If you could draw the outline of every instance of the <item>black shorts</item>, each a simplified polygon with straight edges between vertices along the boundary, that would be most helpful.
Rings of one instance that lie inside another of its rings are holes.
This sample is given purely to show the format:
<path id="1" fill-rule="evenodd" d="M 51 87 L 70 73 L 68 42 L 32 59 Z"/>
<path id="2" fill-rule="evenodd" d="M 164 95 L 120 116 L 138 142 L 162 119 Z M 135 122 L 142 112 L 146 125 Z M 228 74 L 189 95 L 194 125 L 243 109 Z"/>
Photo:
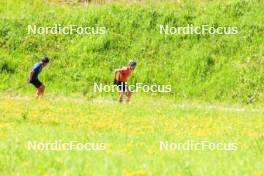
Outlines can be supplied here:
<path id="1" fill-rule="evenodd" d="M 126 90 L 126 83 L 121 81 L 119 81 L 118 80 L 117 85 L 119 89 L 119 91 L 125 92 Z"/>
<path id="2" fill-rule="evenodd" d="M 37 79 L 30 81 L 31 85 L 32 84 L 37 88 L 38 88 L 43 85 L 42 82 L 41 82 Z"/>

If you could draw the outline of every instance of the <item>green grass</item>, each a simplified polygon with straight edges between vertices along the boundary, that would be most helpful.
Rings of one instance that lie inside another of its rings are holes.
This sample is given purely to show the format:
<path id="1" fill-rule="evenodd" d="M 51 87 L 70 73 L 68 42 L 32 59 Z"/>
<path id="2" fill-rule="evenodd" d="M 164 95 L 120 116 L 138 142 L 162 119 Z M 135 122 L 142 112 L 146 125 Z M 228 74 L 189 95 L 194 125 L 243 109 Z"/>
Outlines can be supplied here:
<path id="1" fill-rule="evenodd" d="M 220 176 L 224 175 L 237 176 L 261 176 L 264 172 L 264 118 L 263 102 L 264 74 L 264 45 L 263 0 L 232 0 L 225 2 L 218 0 L 203 0 L 158 1 L 150 0 L 134 3 L 125 3 L 113 2 L 100 5 L 93 3 L 88 5 L 59 3 L 52 0 L 5 0 L 0 3 L 0 175 L 114 175 L 193 176 Z M 138 65 L 128 83 L 161 84 L 171 84 L 173 92 L 164 94 L 146 93 L 135 93 L 130 104 L 117 104 L 117 92 L 97 94 L 93 92 L 91 85 L 98 83 L 112 84 L 114 69 L 125 65 L 132 58 L 136 58 Z M 107 34 L 100 36 L 61 35 L 27 35 L 28 24 L 44 26 L 75 24 L 85 26 L 103 26 L 107 28 Z M 159 24 L 174 26 L 183 26 L 187 24 L 221 26 L 237 26 L 239 33 L 235 35 L 183 35 L 167 36 L 159 34 Z M 64 142 L 76 141 L 81 142 L 107 143 L 105 151 L 28 151 L 26 141 L 53 142 L 57 140 Z M 189 140 L 196 142 L 207 141 L 217 143 L 237 143 L 238 147 L 237 151 L 160 151 L 159 141 L 184 142 Z M 52 59 L 49 66 L 43 70 L 40 79 L 46 86 L 45 98 L 38 101 L 33 98 L 34 87 L 29 85 L 17 90 L 27 80 L 28 72 L 44 53 Z"/>
<path id="2" fill-rule="evenodd" d="M 262 164 L 264 160 L 263 155 L 264 150 L 263 145 L 264 126 L 263 119 L 264 112 L 241 107 L 240 110 L 232 110 L 225 108 L 225 105 L 217 105 L 212 108 L 205 104 L 191 103 L 174 103 L 169 100 L 163 99 L 156 102 L 152 99 L 144 99 L 136 98 L 131 105 L 113 103 L 109 100 L 99 100 L 93 103 L 84 99 L 70 99 L 66 100 L 50 98 L 45 100 L 37 101 L 30 99 L 16 99 L 0 98 L 0 123 L 0 139 L 1 143 L 0 158 L 0 175 L 7 175 L 210 175 L 214 176 L 219 175 L 239 176 L 244 175 L 260 175 L 264 173 L 264 168 Z M 107 143 L 106 151 L 31 151 L 27 150 L 27 141 L 52 142 L 59 140 L 64 142 L 77 141 L 82 143 L 91 142 L 102 142 Z M 159 141 L 182 142 L 190 140 L 195 142 L 204 141 L 216 142 L 237 143 L 239 148 L 235 151 L 160 151 Z"/>
<path id="3" fill-rule="evenodd" d="M 228 2 L 216 1 L 182 1 L 175 3 L 168 1 L 161 3 L 134 3 L 127 5 L 123 3 L 112 3 L 100 6 L 92 4 L 87 6 L 74 6 L 55 3 L 48 3 L 42 0 L 22 1 L 13 0 L 1 2 L 0 11 L 1 18 L 0 27 L 0 73 L 1 77 L 0 84 L 0 91 L 4 91 L 11 87 L 15 87 L 26 80 L 29 71 L 42 55 L 47 54 L 52 60 L 49 68 L 42 73 L 41 78 L 48 87 L 50 93 L 62 95 L 81 94 L 85 96 L 91 96 L 90 86 L 95 82 L 111 83 L 113 78 L 113 69 L 127 64 L 128 60 L 135 57 L 139 64 L 129 83 L 142 82 L 146 84 L 171 84 L 173 89 L 172 94 L 160 94 L 168 97 L 194 99 L 230 101 L 244 103 L 262 102 L 263 97 L 264 75 L 263 66 L 263 15 L 263 1 L 256 0 L 248 1 L 233 0 Z M 72 24 L 87 26 L 106 26 L 107 34 L 102 36 L 54 35 L 27 35 L 27 24 L 45 26 L 57 24 L 67 25 Z M 165 36 L 159 34 L 159 24 L 167 24 L 171 26 L 183 26 L 187 24 L 201 25 L 206 24 L 214 26 L 237 26 L 239 33 L 235 35 L 187 35 Z M 21 91 L 26 92 L 32 91 L 27 87 Z"/>

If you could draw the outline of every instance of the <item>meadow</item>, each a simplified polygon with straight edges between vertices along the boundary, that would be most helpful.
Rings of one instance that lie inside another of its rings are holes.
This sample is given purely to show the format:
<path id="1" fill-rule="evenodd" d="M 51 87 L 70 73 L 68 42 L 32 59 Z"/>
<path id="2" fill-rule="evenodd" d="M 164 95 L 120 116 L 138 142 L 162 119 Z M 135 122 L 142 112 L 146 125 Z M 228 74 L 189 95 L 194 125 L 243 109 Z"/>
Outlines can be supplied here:
<path id="1" fill-rule="evenodd" d="M 59 0 L 0 0 L 0 175 L 16 176 L 25 175 L 70 175 L 149 176 L 264 176 L 264 111 L 263 107 L 264 71 L 264 45 L 263 0 L 183 0 L 109 1 L 98 1 L 84 4 L 82 0 L 63 1 Z M 113 69 L 126 65 L 131 58 L 136 58 L 138 64 L 128 83 L 132 84 L 141 83 L 148 84 L 171 85 L 172 93 L 135 93 L 130 104 L 118 104 L 117 99 L 118 93 L 94 93 L 92 89 L 94 83 L 113 84 Z M 200 25 L 207 24 L 216 28 L 220 26 L 238 27 L 238 35 L 162 35 L 159 30 L 161 24 L 171 26 Z M 103 25 L 107 32 L 103 35 L 78 35 L 28 34 L 28 25 L 51 26 L 57 24 L 64 26 L 73 25 L 98 27 Z M 45 151 L 28 149 L 28 141 L 51 143 L 55 141 L 89 143 L 105 143 L 105 149 L 101 151 L 81 151 L 75 150 Z M 208 141 L 212 143 L 235 143 L 237 147 L 235 150 L 160 150 L 160 141 L 167 141 L 171 144 L 178 143 Z M 33 65 L 44 55 L 50 56 L 50 62 L 40 75 L 40 79 L 46 86 L 46 94 L 42 100 L 34 100 L 34 87 L 26 83 L 29 72 Z"/>
<path id="2" fill-rule="evenodd" d="M 0 175 L 138 175 L 189 175 L 209 175 L 216 176 L 228 175 L 237 176 L 246 175 L 259 176 L 264 173 L 263 162 L 264 143 L 263 132 L 264 125 L 263 120 L 264 112 L 248 108 L 232 109 L 226 105 L 211 107 L 207 104 L 193 103 L 178 103 L 164 99 L 157 102 L 151 99 L 136 99 L 132 105 L 120 104 L 102 99 L 94 102 L 80 99 L 60 99 L 48 98 L 38 101 L 31 98 L 11 99 L 2 97 L 0 101 L 1 121 L 1 128 L 0 135 L 1 141 L 0 164 Z M 60 140 L 64 142 L 77 141 L 82 143 L 89 142 L 106 142 L 106 149 L 102 151 L 34 151 L 27 148 L 27 141 L 50 142 Z M 160 150 L 160 141 L 183 142 L 189 140 L 194 142 L 205 141 L 216 142 L 237 143 L 237 150 L 232 151 L 210 150 L 197 151 L 171 150 Z"/>

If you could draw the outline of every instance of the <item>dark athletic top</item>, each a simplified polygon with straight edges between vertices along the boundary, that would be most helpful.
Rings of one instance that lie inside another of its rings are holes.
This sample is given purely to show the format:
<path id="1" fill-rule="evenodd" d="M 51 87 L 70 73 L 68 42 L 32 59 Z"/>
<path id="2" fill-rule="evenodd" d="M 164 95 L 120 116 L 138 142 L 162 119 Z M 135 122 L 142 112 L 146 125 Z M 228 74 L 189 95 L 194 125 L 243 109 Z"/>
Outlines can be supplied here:
<path id="1" fill-rule="evenodd" d="M 40 63 L 38 63 L 34 65 L 33 70 L 32 68 L 33 73 L 31 81 L 36 80 L 38 80 L 38 77 L 40 73 L 42 70 L 42 64 Z"/>

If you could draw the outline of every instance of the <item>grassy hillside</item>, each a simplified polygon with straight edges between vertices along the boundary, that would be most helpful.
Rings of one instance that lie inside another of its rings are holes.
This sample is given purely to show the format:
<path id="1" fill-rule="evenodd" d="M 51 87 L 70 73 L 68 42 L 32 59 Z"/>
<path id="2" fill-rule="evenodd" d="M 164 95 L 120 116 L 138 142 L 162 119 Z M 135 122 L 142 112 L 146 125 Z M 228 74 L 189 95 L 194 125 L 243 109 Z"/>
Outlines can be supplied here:
<path id="1" fill-rule="evenodd" d="M 75 93 L 90 96 L 91 92 L 90 85 L 96 82 L 111 83 L 113 78 L 113 69 L 127 64 L 127 60 L 136 57 L 139 65 L 129 83 L 141 82 L 147 84 L 171 84 L 173 88 L 173 93 L 163 95 L 178 98 L 196 98 L 208 100 L 217 100 L 234 101 L 248 103 L 259 102 L 263 99 L 264 77 L 264 25 L 263 20 L 264 14 L 263 10 L 264 2 L 260 0 L 245 1 L 235 0 L 227 2 L 215 1 L 181 1 L 177 3 L 171 1 L 160 3 L 134 3 L 127 5 L 123 3 L 112 3 L 104 5 L 66 5 L 38 0 L 24 1 L 13 0 L 0 2 L 0 78 L 0 92 L 4 91 L 11 87 L 15 87 L 26 81 L 28 72 L 33 64 L 37 62 L 40 56 L 47 54 L 52 60 L 50 66 L 42 73 L 41 78 L 48 87 L 48 93 L 68 95 Z M 27 34 L 27 28 L 28 24 L 44 26 L 76 24 L 82 26 L 104 26 L 107 30 L 107 34 L 90 36 L 78 35 L 39 35 Z M 183 26 L 187 24 L 201 25 L 206 24 L 214 26 L 238 26 L 238 35 L 160 35 L 159 30 L 160 24 L 175 26 Z M 32 87 L 27 87 L 20 91 L 26 92 L 33 91 Z"/>

